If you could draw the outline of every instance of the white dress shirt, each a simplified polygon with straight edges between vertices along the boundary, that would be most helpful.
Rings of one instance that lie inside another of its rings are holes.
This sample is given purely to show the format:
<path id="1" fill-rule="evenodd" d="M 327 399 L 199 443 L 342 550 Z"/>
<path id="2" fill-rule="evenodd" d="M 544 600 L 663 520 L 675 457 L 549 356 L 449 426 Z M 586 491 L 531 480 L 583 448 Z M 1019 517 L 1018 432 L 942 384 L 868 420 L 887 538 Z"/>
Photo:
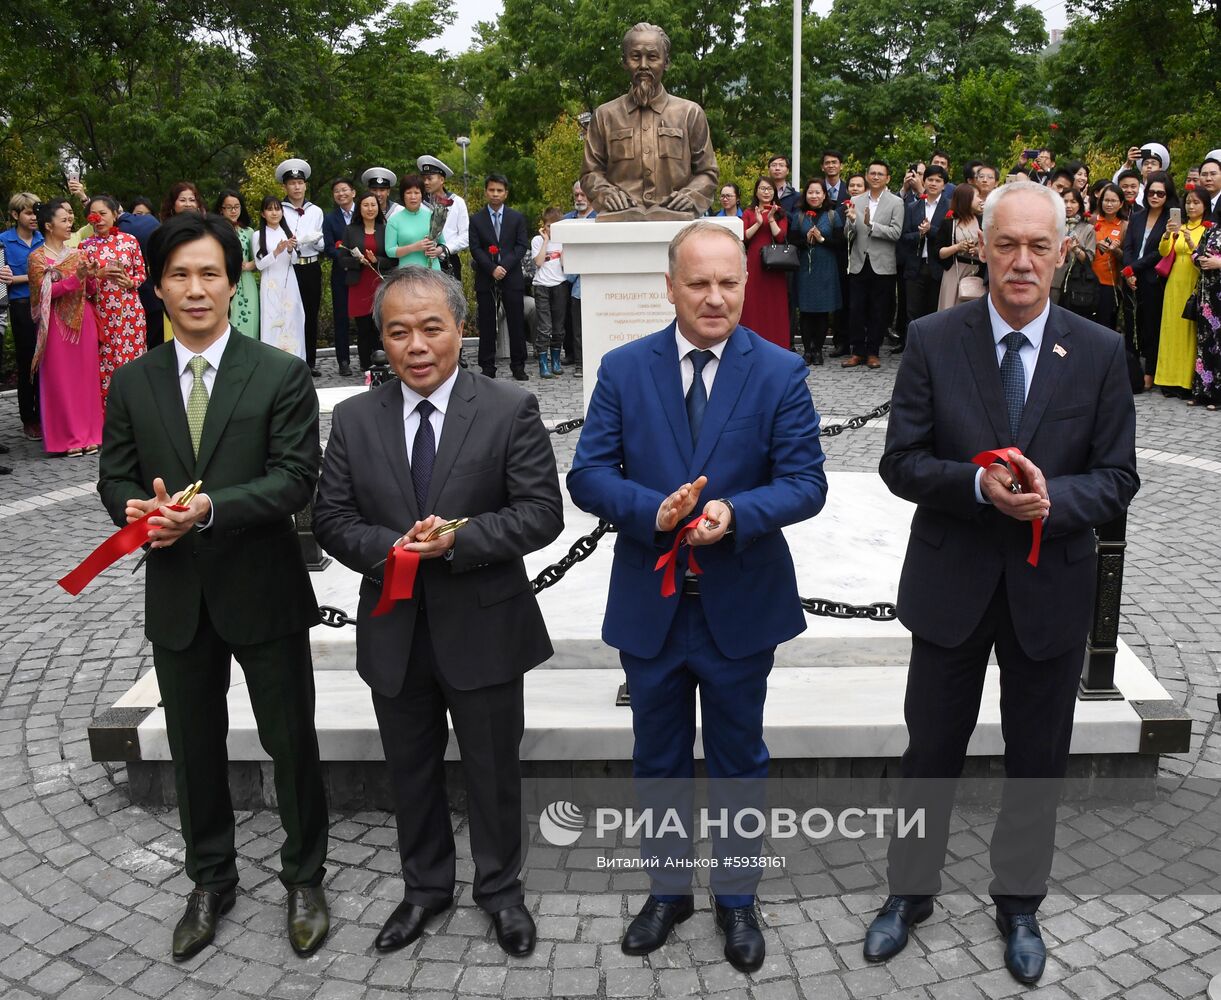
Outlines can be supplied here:
<path id="1" fill-rule="evenodd" d="M 442 232 L 442 240 L 444 245 L 449 251 L 451 255 L 455 255 L 469 247 L 469 214 L 467 206 L 463 198 L 445 191 L 446 196 L 451 199 L 452 203 L 449 207 L 445 223 Z"/>
<path id="2" fill-rule="evenodd" d="M 694 364 L 689 356 L 690 352 L 706 349 L 698 347 L 685 338 L 676 324 L 675 335 L 677 350 L 680 361 L 680 373 L 684 400 L 694 380 Z M 707 349 L 713 353 L 714 357 L 708 360 L 702 372 L 702 376 L 707 396 L 710 400 L 716 372 L 719 366 L 719 361 L 728 342 L 728 338 Z"/>
<path id="3" fill-rule="evenodd" d="M 999 369 L 1007 349 L 1003 339 L 1011 332 L 1019 332 L 1025 335 L 1026 341 L 1019 351 L 1019 358 L 1023 365 L 1025 380 L 1025 397 L 1028 398 L 1050 310 L 1050 300 L 1046 303 L 1041 313 L 1027 325 L 1016 329 L 1008 324 L 1000 315 L 994 305 L 990 295 L 986 298 L 998 367 Z M 981 479 L 984 469 L 980 468 L 976 471 L 975 482 L 975 493 L 977 501 L 981 503 L 989 503 L 981 488 Z"/>
<path id="4" fill-rule="evenodd" d="M 416 408 L 422 400 L 427 399 L 435 407 L 429 418 L 434 434 L 434 442 L 439 449 L 446 411 L 451 394 L 460 369 L 456 366 L 450 376 L 427 397 L 421 395 L 404 383 L 400 383 L 403 399 L 403 414 L 407 456 L 410 464 L 413 452 L 415 437 L 419 428 L 420 416 Z"/>
<path id="5" fill-rule="evenodd" d="M 232 330 L 229 326 L 224 333 L 206 349 L 199 353 L 209 363 L 202 376 L 210 400 L 212 394 L 220 364 Z M 189 367 L 189 362 L 197 355 L 175 337 L 174 342 L 177 369 L 185 414 L 187 408 L 190 394 L 194 386 L 194 376 Z M 196 526 L 200 531 L 212 526 L 215 511 L 209 498 L 210 509 L 207 519 Z"/>
<path id="6" fill-rule="evenodd" d="M 927 238 L 932 232 L 932 221 L 940 201 L 940 197 L 936 199 L 926 199 L 925 204 L 925 211 L 926 221 L 931 226 L 923 241 L 922 254 L 923 259 L 928 259 L 929 255 L 929 247 L 931 240 Z"/>
<path id="7" fill-rule="evenodd" d="M 307 199 L 299 210 L 285 198 L 282 202 L 284 215 L 290 229 L 297 241 L 297 254 L 305 258 L 320 256 L 324 248 L 323 223 L 323 214 L 321 209 Z"/>

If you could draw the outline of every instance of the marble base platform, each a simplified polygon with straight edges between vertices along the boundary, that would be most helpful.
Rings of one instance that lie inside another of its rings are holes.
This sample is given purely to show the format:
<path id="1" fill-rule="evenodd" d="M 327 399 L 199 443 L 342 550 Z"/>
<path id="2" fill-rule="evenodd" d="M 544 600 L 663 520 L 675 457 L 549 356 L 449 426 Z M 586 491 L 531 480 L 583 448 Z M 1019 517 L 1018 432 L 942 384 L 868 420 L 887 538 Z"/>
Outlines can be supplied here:
<path id="1" fill-rule="evenodd" d="M 779 761 L 884 761 L 899 757 L 906 744 L 903 706 L 910 636 L 900 623 L 810 617 L 807 632 L 778 648 L 765 713 L 765 734 L 773 758 Z M 553 658 L 526 676 L 523 761 L 543 769 L 597 764 L 626 766 L 632 751 L 631 710 L 614 705 L 622 676 L 616 653 L 599 639 L 613 544 L 609 535 L 590 558 L 574 566 L 560 583 L 539 595 L 556 651 Z M 893 600 L 913 508 L 890 494 L 874 474 L 832 472 L 827 507 L 817 518 L 786 530 L 802 595 L 864 603 Z M 1120 643 L 1115 680 L 1124 700 L 1078 702 L 1071 753 L 1093 761 L 1086 770 L 1112 774 L 1122 761 L 1142 760 L 1145 770 L 1156 769 L 1156 753 L 1185 751 L 1191 727 L 1164 688 L 1131 650 Z M 354 670 L 355 628 L 317 626 L 311 635 L 317 692 L 316 724 L 324 762 L 372 765 L 383 759 L 369 692 Z M 169 762 L 169 749 L 154 675 L 150 671 L 90 728 L 95 759 L 140 762 L 142 788 L 165 787 L 165 781 L 149 780 L 147 766 Z M 234 763 L 265 763 L 241 671 L 235 665 L 229 700 L 229 755 Z M 999 684 L 995 666 L 989 670 L 979 721 L 968 751 L 974 758 L 997 758 L 1003 751 L 999 720 Z M 358 576 L 335 562 L 313 578 L 318 601 L 355 615 Z M 526 560 L 531 576 L 559 559 L 576 539 L 594 528 L 595 520 L 569 506 L 561 539 Z M 448 757 L 459 758 L 452 733 Z"/>

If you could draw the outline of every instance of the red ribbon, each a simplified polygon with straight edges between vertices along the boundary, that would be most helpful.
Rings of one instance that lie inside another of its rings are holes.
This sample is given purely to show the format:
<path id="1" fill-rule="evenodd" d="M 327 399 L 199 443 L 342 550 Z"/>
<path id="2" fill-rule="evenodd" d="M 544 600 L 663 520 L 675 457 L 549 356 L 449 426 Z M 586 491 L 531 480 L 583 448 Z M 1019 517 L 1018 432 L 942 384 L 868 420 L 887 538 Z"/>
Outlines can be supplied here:
<path id="1" fill-rule="evenodd" d="M 973 463 L 985 469 L 996 462 L 1005 462 L 1009 464 L 1011 473 L 1024 490 L 1029 490 L 1030 486 L 1019 466 L 1013 463 L 1008 463 L 1009 454 L 1023 455 L 1019 448 L 1011 447 L 981 452 L 972 459 Z M 1033 567 L 1037 567 L 1040 553 L 1043 521 L 1039 519 L 1031 522 L 1032 534 L 1032 542 L 1026 562 Z"/>
<path id="2" fill-rule="evenodd" d="M 389 552 L 384 569 L 382 593 L 377 604 L 371 613 L 372 618 L 387 614 L 398 600 L 408 600 L 412 598 L 420 558 L 417 552 L 393 545 Z"/>
<path id="3" fill-rule="evenodd" d="M 70 595 L 77 596 L 98 575 L 120 559 L 136 550 L 148 541 L 150 528 L 148 523 L 150 519 L 163 513 L 160 507 L 113 533 L 71 571 L 57 582 Z M 180 512 L 188 510 L 185 506 L 171 505 L 168 509 Z"/>
<path id="4" fill-rule="evenodd" d="M 655 566 L 655 571 L 664 569 L 660 595 L 667 598 L 672 596 L 677 592 L 676 575 L 678 552 L 687 535 L 698 527 L 703 519 L 701 516 L 678 531 L 671 549 L 660 557 Z M 698 576 L 703 573 L 697 562 L 693 548 L 688 558 L 688 564 L 691 571 Z"/>

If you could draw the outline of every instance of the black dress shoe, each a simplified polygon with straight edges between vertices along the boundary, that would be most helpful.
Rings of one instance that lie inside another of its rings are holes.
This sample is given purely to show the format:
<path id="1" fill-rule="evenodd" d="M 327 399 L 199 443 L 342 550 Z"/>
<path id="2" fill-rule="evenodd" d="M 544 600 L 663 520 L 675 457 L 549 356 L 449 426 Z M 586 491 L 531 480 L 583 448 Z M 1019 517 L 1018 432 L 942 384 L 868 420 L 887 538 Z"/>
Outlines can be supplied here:
<path id="1" fill-rule="evenodd" d="M 899 896 L 890 895 L 867 930 L 864 942 L 863 953 L 865 960 L 872 962 L 884 961 L 901 952 L 906 945 L 910 927 L 926 919 L 933 912 L 933 898 L 929 897 L 922 902 L 913 903 Z"/>
<path id="2" fill-rule="evenodd" d="M 311 373 L 312 377 L 317 378 L 321 378 L 321 371 L 316 367 L 311 368 Z"/>
<path id="3" fill-rule="evenodd" d="M 350 364 L 341 364 L 339 367 L 339 374 L 346 377 L 351 376 L 352 372 Z"/>
<path id="4" fill-rule="evenodd" d="M 850 351 L 846 348 L 839 347 L 835 347 L 827 353 L 829 357 L 834 359 L 844 357 L 848 355 Z"/>
<path id="5" fill-rule="evenodd" d="M 523 367 L 512 368 L 512 377 L 518 381 L 528 381 L 528 375 Z"/>
<path id="6" fill-rule="evenodd" d="M 313 953 L 324 942 L 329 930 L 329 915 L 323 887 L 318 886 L 297 888 L 290 891 L 287 903 L 287 926 L 290 943 L 297 955 L 306 957 Z"/>
<path id="7" fill-rule="evenodd" d="M 745 973 L 756 971 L 762 966 L 765 956 L 765 944 L 758 921 L 755 905 L 735 908 L 724 907 L 714 900 L 714 907 L 717 926 L 725 935 L 724 956 L 734 968 Z"/>
<path id="8" fill-rule="evenodd" d="M 644 955 L 652 952 L 664 945 L 673 927 L 689 919 L 694 913 L 693 897 L 687 896 L 672 902 L 663 902 L 650 895 L 641 909 L 629 926 L 621 942 L 621 950 L 628 955 Z"/>
<path id="9" fill-rule="evenodd" d="M 188 895 L 185 912 L 175 927 L 173 934 L 172 954 L 175 961 L 183 961 L 193 956 L 213 941 L 218 916 L 228 912 L 235 905 L 236 889 L 231 888 L 219 894 L 197 887 Z"/>
<path id="10" fill-rule="evenodd" d="M 996 924 L 1002 936 L 1006 937 L 1005 963 L 1012 976 L 1021 983 L 1028 985 L 1036 983 L 1043 975 L 1046 959 L 1046 950 L 1035 914 L 1006 914 L 997 911 Z"/>
<path id="11" fill-rule="evenodd" d="M 492 379 L 496 378 L 496 368 L 491 368 L 485 367 L 480 369 L 484 376 Z"/>
<path id="12" fill-rule="evenodd" d="M 817 351 L 812 354 L 809 364 L 813 366 L 822 366 L 824 363 L 824 357 L 822 351 Z"/>
<path id="13" fill-rule="evenodd" d="M 895 355 L 901 355 L 905 349 L 905 343 L 902 342 L 889 349 L 888 354 L 892 356 Z"/>
<path id="14" fill-rule="evenodd" d="M 491 915 L 498 942 L 503 950 L 511 956 L 522 957 L 529 955 L 535 949 L 536 931 L 534 922 L 530 914 L 521 903 L 501 910 Z"/>
<path id="15" fill-rule="evenodd" d="M 421 935 L 429 918 L 446 910 L 452 905 L 452 898 L 431 908 L 412 903 L 406 900 L 399 904 L 385 923 L 375 939 L 374 946 L 378 952 L 387 952 L 397 950 L 402 948 L 418 939 Z"/>

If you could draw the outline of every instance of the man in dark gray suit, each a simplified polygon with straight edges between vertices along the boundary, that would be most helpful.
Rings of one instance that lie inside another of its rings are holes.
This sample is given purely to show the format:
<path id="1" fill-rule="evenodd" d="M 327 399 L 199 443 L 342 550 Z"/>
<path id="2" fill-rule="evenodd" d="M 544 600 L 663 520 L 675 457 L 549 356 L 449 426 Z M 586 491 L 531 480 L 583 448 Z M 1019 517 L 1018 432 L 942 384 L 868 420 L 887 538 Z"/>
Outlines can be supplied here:
<path id="1" fill-rule="evenodd" d="M 450 713 L 467 781 L 476 904 L 490 914 L 501 946 L 511 955 L 524 956 L 535 947 L 535 926 L 522 903 L 521 780 L 518 752 L 524 724 L 522 675 L 554 652 L 525 570 L 523 556 L 552 542 L 562 530 L 562 502 L 552 447 L 533 396 L 510 384 L 498 383 L 458 367 L 467 304 L 460 284 L 440 272 L 410 267 L 393 272 L 378 289 L 373 315 L 396 379 L 338 405 L 334 412 L 313 516 L 318 541 L 346 566 L 363 574 L 358 609 L 357 670 L 370 686 L 394 793 L 405 894 L 374 942 L 380 952 L 400 948 L 419 938 L 429 917 L 451 906 L 455 880 L 455 849 L 443 779 Z M 393 546 L 420 556 L 412 598 L 396 601 L 387 614 L 372 615 L 382 589 L 382 564 Z M 460 530 L 430 538 L 445 519 L 469 518 Z"/>
<path id="2" fill-rule="evenodd" d="M 881 474 L 892 492 L 917 505 L 898 593 L 898 616 L 913 634 L 905 707 L 909 744 L 902 761 L 901 807 L 926 809 L 925 838 L 892 838 L 889 854 L 890 895 L 865 936 L 865 959 L 883 961 L 905 947 L 909 927 L 931 914 L 944 860 L 953 792 L 978 715 L 989 654 L 994 647 L 1000 672 L 1006 776 L 1008 780 L 991 842 L 992 892 L 1009 971 L 1022 983 L 1035 983 L 1044 971 L 1045 951 L 1035 914 L 1046 892 L 1054 846 L 1057 793 L 1066 765 L 1095 589 L 1096 547 L 1093 528 L 1122 515 L 1139 487 L 1135 456 L 1135 415 L 1121 336 L 1049 303 L 1052 275 L 1065 256 L 1065 203 L 1050 190 L 1021 180 L 993 191 L 985 205 L 981 253 L 989 267 L 990 294 L 978 301 L 913 321 L 895 387 Z M 976 455 L 1002 448 L 1006 464 L 975 465 Z M 1041 553 L 1032 554 L 1033 524 L 1042 523 Z"/>

